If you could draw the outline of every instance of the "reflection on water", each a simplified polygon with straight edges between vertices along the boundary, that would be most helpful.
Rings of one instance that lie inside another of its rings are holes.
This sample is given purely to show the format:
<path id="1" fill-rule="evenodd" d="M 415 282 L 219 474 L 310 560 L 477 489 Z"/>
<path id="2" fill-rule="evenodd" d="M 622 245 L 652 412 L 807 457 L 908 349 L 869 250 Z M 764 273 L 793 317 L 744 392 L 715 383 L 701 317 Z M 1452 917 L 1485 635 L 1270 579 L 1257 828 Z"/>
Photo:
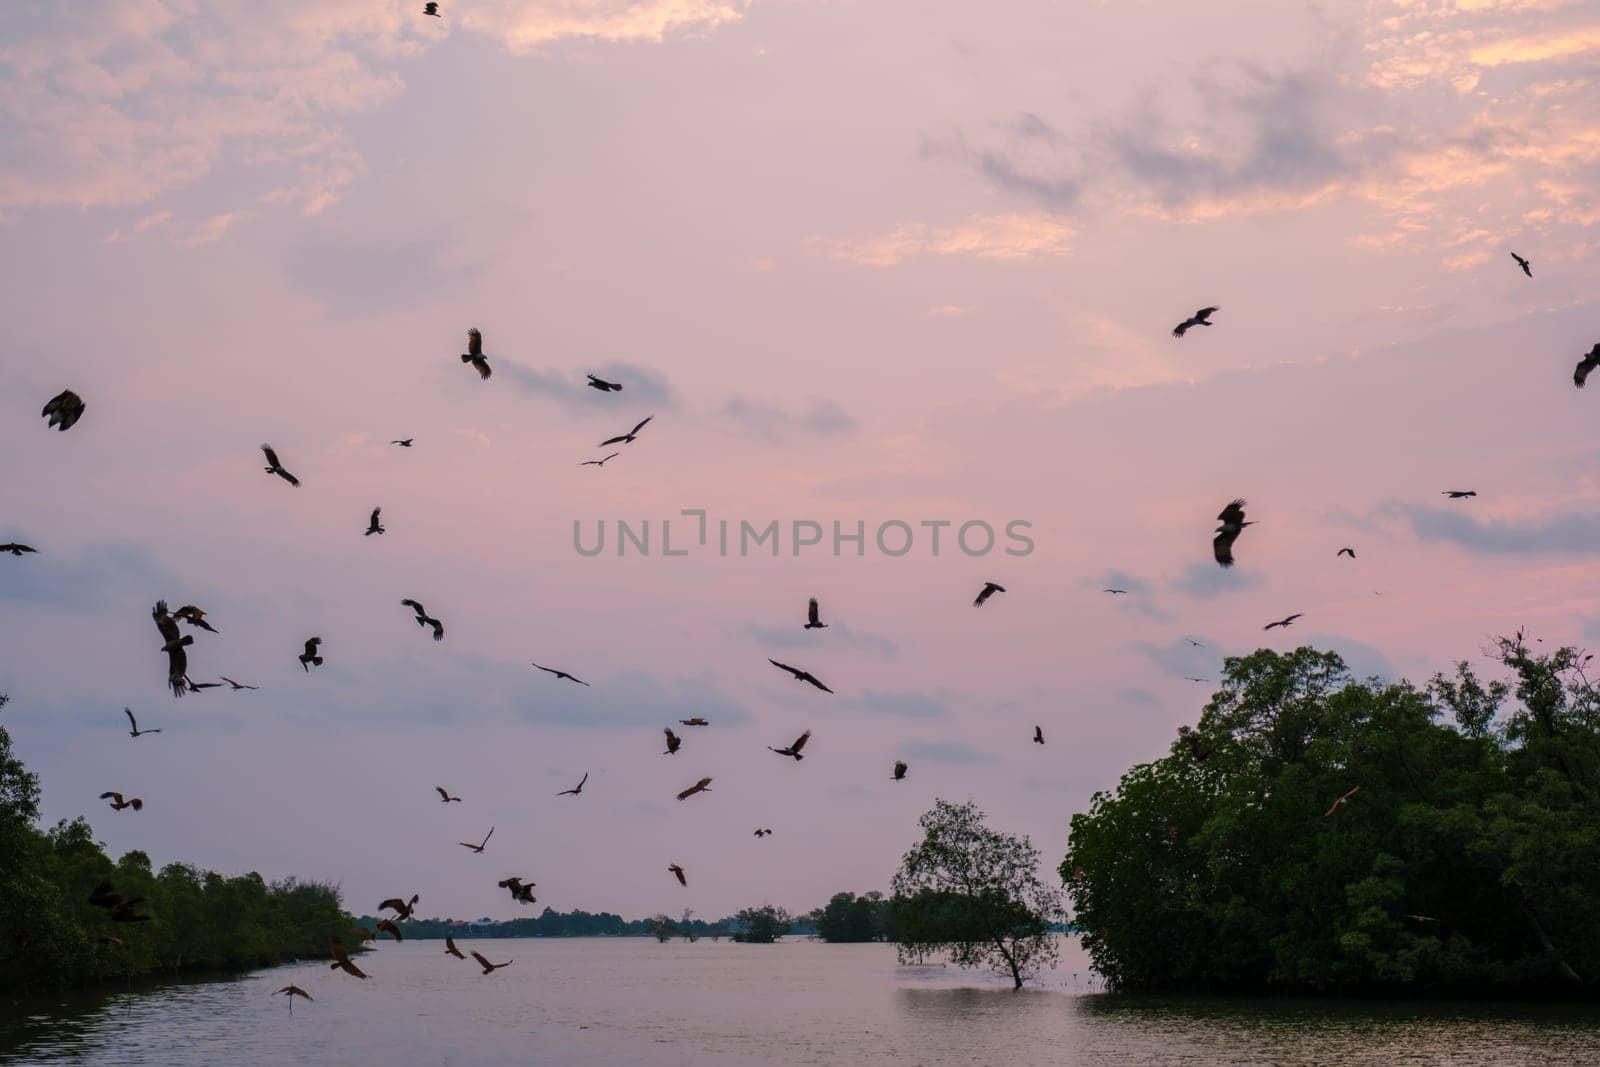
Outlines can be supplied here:
<path id="1" fill-rule="evenodd" d="M 1600 1012 L 1588 1008 L 1110 997 L 1091 992 L 1087 964 L 1074 942 L 1063 946 L 1063 966 L 1034 988 L 1013 993 L 1008 981 L 936 966 L 900 968 L 887 945 L 830 946 L 801 941 L 769 946 L 606 939 L 493 941 L 490 957 L 518 962 L 487 977 L 473 963 L 446 957 L 439 942 L 387 944 L 361 961 L 373 977 L 364 983 L 315 964 L 296 964 L 229 981 L 175 985 L 82 998 L 49 998 L 0 1023 L 0 1060 L 23 1063 L 160 1064 L 838 1064 L 887 1063 L 939 1065 L 1368 1064 L 1600 1063 Z M 292 980 L 318 999 L 293 1008 L 271 992 Z"/>

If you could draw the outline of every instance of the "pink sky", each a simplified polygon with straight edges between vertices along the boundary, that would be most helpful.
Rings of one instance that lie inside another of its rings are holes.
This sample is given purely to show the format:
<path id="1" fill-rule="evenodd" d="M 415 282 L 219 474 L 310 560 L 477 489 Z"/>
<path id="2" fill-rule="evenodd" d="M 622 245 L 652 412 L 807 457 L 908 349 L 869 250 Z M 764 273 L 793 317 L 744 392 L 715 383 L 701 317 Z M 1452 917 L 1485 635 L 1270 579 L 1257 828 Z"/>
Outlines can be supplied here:
<path id="1" fill-rule="evenodd" d="M 217 3 L 22 4 L 0 48 L 0 253 L 5 359 L 0 363 L 1 537 L 35 544 L 38 557 L 0 560 L 0 685 L 21 756 L 42 775 L 48 820 L 87 814 L 113 852 L 341 881 L 354 908 L 416 891 L 424 914 L 515 916 L 496 879 L 530 875 L 550 907 L 720 915 L 764 899 L 800 910 L 839 890 L 883 889 L 933 798 L 972 799 L 1058 862 L 1069 817 L 1197 717 L 1223 654 L 1309 642 L 1344 651 L 1357 672 L 1423 679 L 1520 624 L 1554 644 L 1600 633 L 1598 397 L 1571 388 L 1571 365 L 1599 338 L 1600 14 L 1582 2 L 1094 4 L 767 0 L 446 1 L 436 21 L 411 2 Z M 1030 520 L 1037 549 L 1029 556 L 578 558 L 572 521 L 663 519 L 693 506 L 736 521 Z M 170 698 L 149 608 L 156 598 L 205 605 L 220 631 L 191 650 L 195 678 L 229 674 L 262 690 Z M 1209 559 L 1214 514 L 1238 495 L 1256 519 L 1226 576 Z M 89 403 L 75 430 L 47 433 L 37 410 L 67 386 Z M 598 442 L 652 413 L 654 422 L 605 469 L 579 468 Z M 468 326 L 482 328 L 496 377 L 483 384 L 457 360 Z M 699 712 L 715 722 L 664 758 L 660 727 Z M 419 598 L 449 631 L 437 646 L 412 624 L 400 598 Z M 784 678 L 767 656 L 811 668 L 838 691 L 832 698 Z M 1220 304 L 1215 326 L 1174 341 L 1170 326 L 1202 304 Z M 298 491 L 260 473 L 263 440 L 305 481 Z M 310 634 L 324 636 L 328 666 L 308 678 L 294 659 Z M 114 815 L 93 798 L 107 788 L 144 796 L 144 812 Z M 131 741 L 121 727 L 124 704 L 163 734 Z M 814 730 L 803 764 L 764 751 Z M 534 672 L 535 658 L 593 682 L 582 690 Z M 621 395 L 582 389 L 589 370 L 624 381 Z M 679 805 L 672 794 L 705 774 L 714 792 Z M 1010 590 L 976 612 L 970 600 L 992 578 Z M 833 628 L 799 630 L 812 594 Z M 375 504 L 390 532 L 360 536 Z M 484 856 L 457 848 L 498 827 Z M 1287 635 L 1261 624 L 1304 611 Z M 555 799 L 588 770 L 583 797 Z"/>

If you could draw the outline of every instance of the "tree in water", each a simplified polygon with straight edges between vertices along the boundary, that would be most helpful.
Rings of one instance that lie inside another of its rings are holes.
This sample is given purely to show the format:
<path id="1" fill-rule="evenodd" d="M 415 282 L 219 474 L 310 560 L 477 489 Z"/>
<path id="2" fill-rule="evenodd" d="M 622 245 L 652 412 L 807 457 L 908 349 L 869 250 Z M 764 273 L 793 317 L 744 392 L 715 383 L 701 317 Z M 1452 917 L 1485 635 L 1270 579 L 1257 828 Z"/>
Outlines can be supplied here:
<path id="1" fill-rule="evenodd" d="M 659 913 L 650 920 L 651 933 L 661 944 L 669 941 L 675 933 L 675 925 L 669 916 L 663 913 Z"/>
<path id="2" fill-rule="evenodd" d="M 793 919 L 786 910 L 767 904 L 757 908 L 746 908 L 737 913 L 736 920 L 743 928 L 735 934 L 733 940 L 744 943 L 769 944 L 790 931 Z"/>
<path id="3" fill-rule="evenodd" d="M 930 954 L 942 952 L 961 967 L 984 967 L 1011 978 L 1016 989 L 1058 959 L 1058 946 L 1049 926 L 1062 914 L 1061 893 L 1038 880 L 1039 855 L 1027 837 L 1017 837 L 988 828 L 983 814 L 971 801 L 958 805 L 940 799 L 920 820 L 924 839 L 905 856 L 892 884 L 891 915 L 894 938 L 901 963 L 923 962 Z"/>

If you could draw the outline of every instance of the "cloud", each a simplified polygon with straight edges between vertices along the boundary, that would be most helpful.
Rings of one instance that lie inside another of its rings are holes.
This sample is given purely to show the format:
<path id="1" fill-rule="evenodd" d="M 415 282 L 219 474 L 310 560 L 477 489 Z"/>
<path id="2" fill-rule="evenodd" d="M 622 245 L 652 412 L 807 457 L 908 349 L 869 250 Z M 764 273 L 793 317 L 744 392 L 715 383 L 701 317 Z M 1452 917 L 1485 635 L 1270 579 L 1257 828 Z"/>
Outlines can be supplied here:
<path id="1" fill-rule="evenodd" d="M 1153 587 L 1151 582 L 1138 576 L 1115 569 L 1106 570 L 1098 579 L 1086 579 L 1081 583 L 1085 588 L 1094 590 L 1104 597 L 1112 597 L 1125 607 L 1151 618 L 1166 618 L 1170 616 L 1152 598 Z M 1125 592 L 1120 595 L 1105 593 L 1106 589 L 1119 589 Z"/>
<path id="2" fill-rule="evenodd" d="M 682 678 L 664 682 L 638 672 L 628 671 L 587 688 L 556 679 L 551 685 L 542 684 L 548 676 L 531 677 L 514 698 L 516 714 L 526 722 L 587 729 L 625 729 L 660 726 L 665 722 L 702 715 L 716 725 L 739 725 L 750 721 L 750 714 L 704 678 Z"/>
<path id="3" fill-rule="evenodd" d="M 1592 554 L 1600 540 L 1600 513 L 1564 513 L 1525 521 L 1503 520 L 1479 520 L 1463 509 L 1450 510 L 1391 500 L 1377 508 L 1378 514 L 1404 521 L 1419 540 L 1430 543 L 1449 543 L 1485 555 Z"/>
<path id="4" fill-rule="evenodd" d="M 1175 678 L 1208 677 L 1216 670 L 1219 660 L 1219 653 L 1209 647 L 1195 647 L 1187 639 L 1179 638 L 1162 645 L 1141 641 L 1135 643 L 1134 648 L 1164 673 Z"/>
<path id="5" fill-rule="evenodd" d="M 933 763 L 960 765 L 967 765 L 993 762 L 996 758 L 963 742 L 951 740 L 939 740 L 933 741 L 917 739 L 901 745 L 899 750 L 908 760 L 920 760 Z"/>
<path id="6" fill-rule="evenodd" d="M 146 550 L 136 545 L 117 543 L 92 545 L 65 556 L 53 556 L 47 544 L 10 530 L 0 535 L 0 541 L 26 543 L 39 550 L 37 555 L 27 555 L 19 558 L 3 557 L 5 566 L 0 566 L 0 602 L 14 601 L 32 605 L 79 608 L 105 604 L 122 590 L 168 588 L 173 584 L 169 574 L 157 564 Z"/>
<path id="7" fill-rule="evenodd" d="M 1077 230 L 1068 220 L 1044 213 L 1025 214 L 975 215 L 960 223 L 936 227 L 920 222 L 902 224 L 885 235 L 859 239 L 807 238 L 806 245 L 822 249 L 831 259 L 856 265 L 880 268 L 892 267 L 917 256 L 970 256 L 978 259 L 1017 262 L 1067 255 Z"/>
<path id="8" fill-rule="evenodd" d="M 589 409 L 614 408 L 622 399 L 656 408 L 673 408 L 676 403 L 676 397 L 666 377 L 656 370 L 632 363 L 613 361 L 591 364 L 581 371 L 545 370 L 529 367 L 507 358 L 495 358 L 486 338 L 485 345 L 496 372 L 526 392 L 548 397 L 569 405 L 578 405 Z M 587 373 L 624 385 L 620 393 L 602 392 L 587 385 Z"/>
<path id="9" fill-rule="evenodd" d="M 1226 593 L 1239 592 L 1260 587 L 1264 581 L 1259 573 L 1234 568 L 1224 568 L 1212 561 L 1197 560 L 1189 564 L 1178 577 L 1166 579 L 1166 587 L 1200 599 L 1211 599 Z"/>
<path id="10" fill-rule="evenodd" d="M 922 156 L 952 160 L 975 171 L 1001 190 L 1019 194 L 1054 212 L 1068 211 L 1077 206 L 1083 187 L 1083 177 L 1078 174 L 1062 174 L 1060 169 L 1071 165 L 1062 157 L 1062 136 L 1036 115 L 1024 114 L 1015 121 L 1004 125 L 1004 146 L 990 148 L 974 147 L 960 131 L 943 137 L 924 137 L 921 146 Z"/>
<path id="11" fill-rule="evenodd" d="M 898 645 L 887 637 L 872 632 L 856 629 L 844 623 L 834 622 L 828 625 L 826 637 L 814 636 L 814 632 L 805 630 L 798 624 L 790 626 L 747 624 L 743 631 L 767 647 L 780 649 L 803 648 L 815 648 L 823 640 L 890 657 L 898 652 Z"/>
<path id="12" fill-rule="evenodd" d="M 866 689 L 858 695 L 848 697 L 841 701 L 842 705 L 849 708 L 898 717 L 922 719 L 943 719 L 949 714 L 950 705 L 943 695 L 936 695 L 910 690 L 882 690 Z"/>
<path id="13" fill-rule="evenodd" d="M 736 396 L 724 404 L 721 412 L 743 428 L 760 436 L 775 439 L 791 432 L 800 432 L 822 436 L 842 436 L 853 432 L 857 425 L 856 420 L 836 404 L 824 399 L 813 399 L 805 410 L 798 414 L 792 414 L 778 407 Z"/>
<path id="14" fill-rule="evenodd" d="M 186 247 L 196 247 L 217 242 L 235 225 L 249 216 L 238 212 L 226 212 L 211 216 L 201 221 L 181 242 Z"/>
<path id="15" fill-rule="evenodd" d="M 475 280 L 482 271 L 478 265 L 463 262 L 460 249 L 449 241 L 427 238 L 400 240 L 351 238 L 314 240 L 296 245 L 288 253 L 285 268 L 294 285 L 323 303 L 330 311 L 354 315 L 376 314 L 414 305 L 422 294 L 436 295 Z"/>
<path id="16" fill-rule="evenodd" d="M 723 25 L 739 21 L 751 0 L 532 0 L 479 0 L 456 16 L 465 27 L 489 32 L 514 54 L 528 53 L 564 39 L 579 39 L 610 43 L 661 42 L 675 34 L 707 33 Z"/>

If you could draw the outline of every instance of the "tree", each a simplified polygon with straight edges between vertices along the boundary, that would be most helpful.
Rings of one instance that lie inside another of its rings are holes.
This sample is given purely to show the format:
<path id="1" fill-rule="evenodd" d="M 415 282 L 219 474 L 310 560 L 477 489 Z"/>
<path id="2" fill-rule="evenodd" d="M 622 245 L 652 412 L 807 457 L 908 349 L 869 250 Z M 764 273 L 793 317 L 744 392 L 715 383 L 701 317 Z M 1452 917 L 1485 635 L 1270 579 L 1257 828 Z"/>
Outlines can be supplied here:
<path id="1" fill-rule="evenodd" d="M 676 931 L 674 924 L 670 917 L 663 913 L 659 913 L 650 920 L 651 933 L 661 944 L 669 941 Z"/>
<path id="2" fill-rule="evenodd" d="M 1600 991 L 1600 703 L 1571 648 L 1535 656 L 1519 637 L 1499 641 L 1492 652 L 1510 679 L 1482 682 L 1465 662 L 1421 691 L 1405 682 L 1353 681 L 1337 655 L 1304 647 L 1283 655 L 1265 650 L 1226 661 L 1224 679 L 1194 728 L 1183 728 L 1166 757 L 1129 769 L 1114 792 L 1095 794 L 1089 811 L 1075 816 L 1062 872 L 1095 969 L 1119 990 L 1187 992 L 1492 992 Z"/>
<path id="3" fill-rule="evenodd" d="M 743 928 L 734 934 L 733 940 L 743 943 L 769 944 L 790 931 L 793 919 L 784 909 L 768 905 L 763 905 L 757 908 L 746 908 L 737 913 L 736 922 Z"/>
<path id="4" fill-rule="evenodd" d="M 1061 893 L 1041 882 L 1036 874 L 1040 856 L 1027 837 L 1016 837 L 987 827 L 983 813 L 971 801 L 959 805 L 937 799 L 935 807 L 920 818 L 924 839 L 905 855 L 892 883 L 891 918 L 899 957 L 903 963 L 920 962 L 930 954 L 942 951 L 961 967 L 985 967 L 1011 978 L 1016 988 L 1058 959 L 1058 947 L 1049 927 L 1061 914 Z"/>
<path id="5" fill-rule="evenodd" d="M 881 892 L 872 891 L 858 897 L 854 893 L 844 892 L 835 894 L 824 908 L 817 910 L 811 917 L 821 938 L 829 943 L 841 943 L 881 941 L 890 939 L 889 904 Z"/>
<path id="6" fill-rule="evenodd" d="M 697 942 L 700 936 L 700 932 L 693 920 L 693 909 L 685 908 L 681 917 L 679 925 L 685 939 L 692 943 Z"/>

